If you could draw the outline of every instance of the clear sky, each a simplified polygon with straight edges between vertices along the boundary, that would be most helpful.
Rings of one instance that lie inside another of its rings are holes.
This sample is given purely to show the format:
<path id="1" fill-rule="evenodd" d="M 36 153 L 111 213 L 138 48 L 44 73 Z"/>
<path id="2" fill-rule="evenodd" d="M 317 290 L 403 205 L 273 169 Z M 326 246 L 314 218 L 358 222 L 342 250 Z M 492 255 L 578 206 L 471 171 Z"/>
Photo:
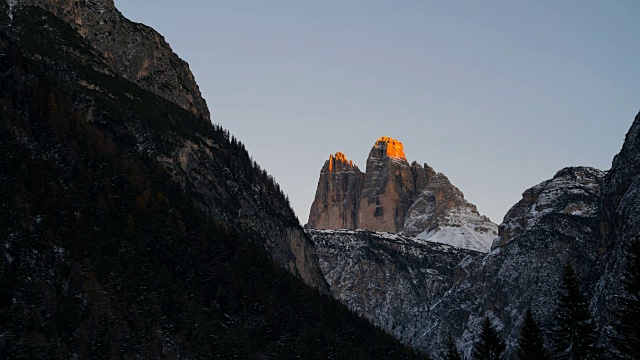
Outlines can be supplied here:
<path id="1" fill-rule="evenodd" d="M 425 162 L 446 175 L 481 212 L 499 224 L 507 210 L 521 198 L 522 191 L 550 177 L 565 166 L 587 165 L 607 171 L 640 107 L 640 4 L 637 0 L 513 1 L 433 1 L 421 0 L 355 1 L 343 0 L 303 1 L 116 0 L 116 6 L 130 19 L 154 27 L 189 64 L 208 103 L 214 122 L 221 124 L 244 143 L 252 156 L 274 176 L 288 195 L 302 223 L 306 223 L 321 167 L 330 154 L 341 150 L 364 171 L 367 155 L 377 138 L 386 134 L 403 142 L 409 161 Z"/>

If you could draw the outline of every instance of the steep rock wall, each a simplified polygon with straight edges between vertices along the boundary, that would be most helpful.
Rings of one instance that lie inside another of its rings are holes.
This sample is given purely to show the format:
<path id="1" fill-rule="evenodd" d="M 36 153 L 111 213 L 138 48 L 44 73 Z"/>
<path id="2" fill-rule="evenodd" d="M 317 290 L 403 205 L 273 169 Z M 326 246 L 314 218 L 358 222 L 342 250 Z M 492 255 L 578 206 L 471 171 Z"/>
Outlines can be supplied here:
<path id="1" fill-rule="evenodd" d="M 188 64 L 176 55 L 162 36 L 150 27 L 129 21 L 116 9 L 113 0 L 88 0 L 84 1 L 66 0 L 16 0 L 17 5 L 26 5 L 37 6 L 50 12 L 70 25 L 97 50 L 103 55 L 105 61 L 115 73 L 137 84 L 143 88 L 176 104 L 203 120 L 210 121 L 209 111 Z"/>

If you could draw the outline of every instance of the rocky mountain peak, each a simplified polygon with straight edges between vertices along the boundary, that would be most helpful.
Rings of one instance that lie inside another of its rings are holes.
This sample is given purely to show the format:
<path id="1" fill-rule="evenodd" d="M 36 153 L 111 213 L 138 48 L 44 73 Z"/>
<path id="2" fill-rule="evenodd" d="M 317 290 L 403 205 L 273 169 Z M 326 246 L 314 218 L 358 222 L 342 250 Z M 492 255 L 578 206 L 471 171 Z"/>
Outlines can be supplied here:
<path id="1" fill-rule="evenodd" d="M 510 209 L 505 216 L 503 222 L 499 227 L 499 237 L 497 245 L 501 246 L 506 244 L 529 228 L 544 220 L 547 215 L 558 215 L 593 218 L 597 215 L 598 206 L 596 202 L 605 173 L 597 169 L 589 167 L 568 167 L 557 172 L 553 178 L 536 185 L 524 192 L 521 200 Z"/>
<path id="2" fill-rule="evenodd" d="M 399 141 L 390 137 L 384 136 L 378 139 L 370 153 L 369 157 L 381 158 L 384 156 L 395 159 L 407 161 L 406 157 L 404 153 L 404 148 L 403 143 Z"/>
<path id="3" fill-rule="evenodd" d="M 364 182 L 364 173 L 350 160 L 341 151 L 329 156 L 325 162 L 318 181 L 315 199 L 311 207 L 307 227 L 325 229 L 351 229 L 356 227 L 357 221 L 357 210 L 360 193 Z"/>
<path id="4" fill-rule="evenodd" d="M 395 139 L 384 136 L 376 140 L 367 160 L 366 173 L 362 173 L 342 152 L 331 155 L 322 168 L 314 201 L 311 208 L 309 220 L 307 227 L 313 229 L 362 229 L 393 233 L 400 233 L 404 235 L 479 251 L 488 251 L 497 234 L 497 226 L 487 218 L 479 214 L 475 206 L 466 201 L 462 192 L 452 184 L 444 174 L 438 173 L 427 164 L 422 165 L 414 161 L 410 165 L 405 156 L 403 143 Z"/>
<path id="5" fill-rule="evenodd" d="M 353 161 L 348 159 L 344 153 L 340 152 L 336 152 L 334 155 L 330 155 L 328 160 L 325 163 L 322 170 L 324 172 L 326 171 L 331 172 L 356 171 L 360 171 L 356 165 L 354 165 Z"/>
<path id="6" fill-rule="evenodd" d="M 13 0 L 8 3 L 20 6 L 36 6 L 49 12 L 70 25 L 96 50 L 103 55 L 111 71 L 145 89 L 174 103 L 197 117 L 207 121 L 211 120 L 209 111 L 188 64 L 174 53 L 164 37 L 151 28 L 141 24 L 132 22 L 125 18 L 116 8 L 113 0 Z"/>

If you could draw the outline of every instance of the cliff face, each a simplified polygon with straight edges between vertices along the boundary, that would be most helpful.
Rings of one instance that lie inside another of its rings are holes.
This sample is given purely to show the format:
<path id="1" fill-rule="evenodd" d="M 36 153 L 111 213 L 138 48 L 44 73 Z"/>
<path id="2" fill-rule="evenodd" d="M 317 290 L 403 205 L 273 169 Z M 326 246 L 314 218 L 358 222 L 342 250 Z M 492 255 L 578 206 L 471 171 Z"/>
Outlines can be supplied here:
<path id="1" fill-rule="evenodd" d="M 552 179 L 541 183 L 525 191 L 522 199 L 509 210 L 499 228 L 499 234 L 498 245 L 504 245 L 527 230 L 527 229 L 543 219 L 545 214 L 563 214 L 579 216 L 592 217 L 597 213 L 599 203 L 593 200 L 595 194 L 599 193 L 604 173 L 599 172 L 595 177 L 591 168 L 570 168 L 561 171 Z"/>
<path id="2" fill-rule="evenodd" d="M 85 1 L 65 0 L 14 0 L 15 6 L 26 5 L 37 6 L 50 12 L 70 25 L 93 47 L 103 55 L 103 59 L 113 72 L 137 84 L 141 87 L 178 105 L 195 116 L 210 121 L 209 111 L 187 63 L 178 57 L 161 35 L 151 28 L 141 24 L 132 22 L 125 18 L 115 7 L 113 0 L 89 0 Z"/>
<path id="3" fill-rule="evenodd" d="M 404 153 L 402 143 L 389 137 L 380 137 L 370 151 L 367 161 L 364 187 L 360 196 L 360 203 L 358 213 L 358 228 L 379 231 L 392 232 L 396 233 L 401 231 L 404 223 L 404 217 L 411 203 L 411 199 L 415 190 L 412 172 Z"/>
<path id="4" fill-rule="evenodd" d="M 308 226 L 312 228 L 331 229 L 347 229 L 356 228 L 358 212 L 358 206 L 359 196 L 362 190 L 364 183 L 364 175 L 352 161 L 348 160 L 344 154 L 339 152 L 330 157 L 325 163 L 321 171 L 315 197 L 318 200 L 314 202 L 310 211 Z"/>
<path id="5" fill-rule="evenodd" d="M 445 334 L 450 331 L 458 340 L 458 344 L 469 356 L 483 317 L 488 316 L 501 331 L 509 345 L 508 354 L 512 354 L 517 338 L 523 315 L 529 306 L 545 332 L 551 330 L 553 313 L 557 300 L 557 290 L 565 263 L 571 262 L 583 284 L 593 284 L 598 251 L 598 207 L 605 173 L 596 169 L 585 167 L 563 168 L 551 179 L 543 182 L 524 192 L 524 199 L 511 208 L 500 227 L 502 234 L 507 233 L 511 235 L 507 240 L 500 238 L 490 253 L 466 264 L 464 274 L 441 301 L 424 320 L 425 327 L 430 327 L 430 348 L 442 348 L 446 340 Z M 592 296 L 592 288 L 587 285 L 582 289 Z M 459 322 L 442 321 L 442 319 L 461 319 Z M 532 198 L 531 193 L 538 194 Z"/>
<path id="6" fill-rule="evenodd" d="M 420 346 L 425 342 L 422 336 L 425 329 L 420 323 L 421 319 L 418 314 L 428 313 L 431 306 L 444 296 L 456 280 L 456 268 L 461 261 L 467 261 L 482 254 L 474 251 L 414 239 L 395 234 L 360 230 L 307 230 L 317 247 L 321 266 L 334 297 L 399 339 L 415 347 Z"/>
<path id="7" fill-rule="evenodd" d="M 602 341 L 606 344 L 611 338 L 611 324 L 617 317 L 615 311 L 619 303 L 620 294 L 624 293 L 621 281 L 627 261 L 626 252 L 627 247 L 634 241 L 640 241 L 640 112 L 636 117 L 630 129 L 626 135 L 624 144 L 619 154 L 615 156 L 611 168 L 606 176 L 600 208 L 599 226 L 600 240 L 598 249 L 599 261 L 598 271 L 603 274 L 595 286 L 595 295 L 592 301 L 594 311 L 601 315 L 604 337 Z"/>
<path id="8" fill-rule="evenodd" d="M 425 240 L 442 243 L 479 251 L 488 251 L 497 233 L 497 226 L 487 218 L 479 214 L 475 206 L 466 201 L 462 192 L 450 183 L 446 176 L 436 172 L 426 164 L 422 166 L 416 162 L 409 164 L 404 153 L 403 143 L 388 137 L 381 137 L 376 142 L 370 152 L 367 161 L 366 173 L 362 174 L 350 161 L 346 166 L 346 158 L 340 161 L 338 157 L 331 156 L 321 171 L 315 198 L 311 208 L 307 227 L 313 229 L 360 229 L 396 233 Z M 333 162 L 339 164 L 333 172 L 329 170 Z"/>
<path id="9" fill-rule="evenodd" d="M 233 226 L 240 234 L 261 244 L 274 260 L 310 285 L 328 293 L 328 287 L 321 273 L 315 248 L 296 219 L 295 215 L 278 187 L 266 173 L 258 168 L 252 170 L 254 166 L 244 151 L 238 154 L 209 139 L 204 138 L 184 140 L 169 153 L 158 157 L 169 173 L 172 179 L 180 184 L 184 190 L 192 193 L 199 205 L 215 218 Z M 263 182 L 271 185 L 258 185 Z"/>

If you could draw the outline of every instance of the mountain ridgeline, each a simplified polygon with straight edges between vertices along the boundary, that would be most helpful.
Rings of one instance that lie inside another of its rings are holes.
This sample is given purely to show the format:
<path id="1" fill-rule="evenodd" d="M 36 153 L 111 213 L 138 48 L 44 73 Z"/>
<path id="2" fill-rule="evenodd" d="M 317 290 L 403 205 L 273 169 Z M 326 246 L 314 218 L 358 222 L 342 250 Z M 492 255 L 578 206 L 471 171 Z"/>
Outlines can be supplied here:
<path id="1" fill-rule="evenodd" d="M 137 358 L 199 359 L 204 358 L 385 358 L 412 359 L 421 357 L 328 296 L 328 286 L 322 275 L 313 244 L 304 233 L 279 186 L 249 156 L 243 145 L 221 128 L 210 123 L 208 112 L 187 66 L 152 29 L 125 20 L 110 1 L 1 1 L 0 9 L 0 207 L 0 359 Z"/>
<path id="2" fill-rule="evenodd" d="M 497 226 L 487 218 L 479 214 L 475 206 L 465 200 L 462 192 L 451 183 L 445 175 L 436 172 L 426 164 L 422 166 L 416 162 L 409 164 L 404 153 L 403 143 L 388 137 L 381 137 L 375 143 L 369 154 L 365 174 L 340 152 L 330 156 L 321 170 L 315 197 L 310 212 L 306 227 L 310 229 L 357 229 L 397 233 L 407 236 L 456 246 L 477 251 L 487 252 L 497 234 Z"/>

